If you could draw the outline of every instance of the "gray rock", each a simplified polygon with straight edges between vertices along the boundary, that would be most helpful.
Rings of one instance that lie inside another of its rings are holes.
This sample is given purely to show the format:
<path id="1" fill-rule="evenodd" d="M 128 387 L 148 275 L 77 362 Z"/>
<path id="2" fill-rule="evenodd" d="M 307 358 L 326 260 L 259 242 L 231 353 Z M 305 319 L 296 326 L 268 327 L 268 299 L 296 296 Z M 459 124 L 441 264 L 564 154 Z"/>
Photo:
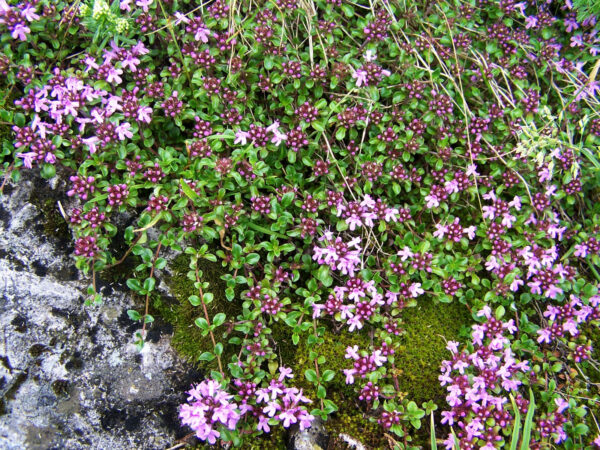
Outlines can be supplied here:
<path id="1" fill-rule="evenodd" d="M 90 280 L 83 279 L 75 268 L 70 240 L 44 236 L 40 225 L 44 220 L 43 213 L 29 201 L 34 189 L 44 188 L 68 209 L 70 199 L 61 196 L 42 180 L 28 175 L 14 187 L 8 187 L 0 198 L 0 370 L 0 449 L 77 449 L 84 448 L 107 449 L 162 449 L 170 447 L 189 432 L 178 424 L 177 408 L 186 398 L 185 392 L 192 382 L 200 381 L 200 374 L 179 359 L 170 346 L 170 326 L 157 319 L 152 325 L 143 352 L 137 352 L 133 338 L 140 325 L 130 321 L 125 311 L 135 307 L 126 287 L 98 280 L 103 289 L 103 305 L 84 307 L 84 294 Z"/>
<path id="2" fill-rule="evenodd" d="M 319 417 L 315 417 L 310 428 L 301 431 L 298 426 L 294 426 L 290 431 L 290 437 L 288 445 L 288 450 L 323 450 L 328 447 L 329 437 L 323 422 Z"/>

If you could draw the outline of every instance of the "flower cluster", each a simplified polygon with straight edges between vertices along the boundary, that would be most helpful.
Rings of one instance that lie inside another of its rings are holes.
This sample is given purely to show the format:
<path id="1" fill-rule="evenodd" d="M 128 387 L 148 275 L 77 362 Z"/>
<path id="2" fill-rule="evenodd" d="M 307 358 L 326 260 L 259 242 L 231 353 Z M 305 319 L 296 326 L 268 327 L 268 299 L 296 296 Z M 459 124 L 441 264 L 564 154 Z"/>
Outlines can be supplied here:
<path id="1" fill-rule="evenodd" d="M 529 362 L 525 360 L 519 361 L 511 349 L 509 336 L 514 335 L 517 329 L 512 319 L 504 322 L 492 316 L 490 308 L 485 306 L 477 315 L 486 321 L 481 324 L 473 325 L 471 350 L 458 351 L 459 342 L 449 341 L 447 347 L 453 358 L 442 362 L 440 381 L 447 390 L 446 400 L 452 409 L 442 412 L 442 423 L 456 426 L 461 448 L 473 448 L 477 445 L 487 449 L 494 449 L 503 438 L 499 431 L 512 423 L 511 406 L 507 395 L 512 392 L 517 392 L 522 383 L 522 377 L 530 371 Z M 454 437 L 449 434 L 445 448 L 454 449 Z"/>

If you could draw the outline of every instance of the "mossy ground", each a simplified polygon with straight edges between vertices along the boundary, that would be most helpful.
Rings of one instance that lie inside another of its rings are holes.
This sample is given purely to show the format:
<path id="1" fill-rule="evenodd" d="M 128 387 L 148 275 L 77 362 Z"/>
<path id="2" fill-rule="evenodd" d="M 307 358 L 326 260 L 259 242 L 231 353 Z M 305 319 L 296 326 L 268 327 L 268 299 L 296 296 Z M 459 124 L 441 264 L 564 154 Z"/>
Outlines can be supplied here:
<path id="1" fill-rule="evenodd" d="M 294 384 L 303 389 L 315 402 L 312 406 L 318 406 L 315 387 L 304 379 L 304 371 L 315 366 L 308 356 L 311 349 L 328 360 L 320 370 L 331 369 L 336 372 L 335 378 L 326 386 L 328 397 L 338 405 L 339 411 L 333 414 L 325 424 L 332 437 L 344 433 L 356 438 L 369 448 L 388 448 L 388 442 L 378 424 L 368 416 L 366 405 L 361 405 L 353 391 L 354 387 L 346 385 L 342 370 L 349 367 L 349 362 L 344 357 L 347 346 L 356 345 L 365 349 L 371 340 L 367 330 L 351 333 L 345 330 L 335 334 L 332 330 L 325 331 L 323 344 L 309 347 L 305 337 L 297 345 L 293 344 L 291 330 L 282 322 L 276 322 L 271 325 L 273 339 L 277 346 L 275 350 L 284 365 L 292 367 L 295 374 Z M 432 400 L 443 406 L 445 392 L 438 381 L 440 362 L 450 356 L 445 348 L 447 340 L 460 340 L 461 329 L 465 335 L 471 320 L 470 314 L 465 306 L 456 301 L 450 304 L 442 304 L 424 298 L 416 307 L 404 310 L 402 314 L 405 332 L 396 353 L 396 367 L 401 370 L 398 380 L 401 389 L 409 399 L 420 404 Z M 215 362 L 203 363 L 197 361 L 198 356 L 205 351 L 213 350 L 209 336 L 203 336 L 194 322 L 197 317 L 203 316 L 202 307 L 191 305 L 187 297 L 197 294 L 192 281 L 187 276 L 189 261 L 188 255 L 181 255 L 171 265 L 172 275 L 166 282 L 173 295 L 171 299 L 161 297 L 154 300 L 154 310 L 174 326 L 173 346 L 182 356 L 206 370 L 215 369 Z M 201 260 L 202 279 L 209 282 L 214 299 L 208 307 L 210 317 L 223 311 L 229 319 L 239 313 L 239 300 L 228 301 L 224 295 L 225 283 L 219 278 L 227 271 L 219 264 Z M 274 428 L 271 436 L 265 436 L 250 443 L 246 448 L 284 448 L 286 430 Z M 426 446 L 430 435 L 426 420 L 420 430 L 409 430 L 415 444 Z M 330 448 L 346 448 L 339 440 L 332 439 Z M 234 349 L 225 347 L 224 362 L 228 360 Z"/>
<path id="2" fill-rule="evenodd" d="M 57 202 L 57 198 L 53 191 L 46 186 L 44 181 L 39 180 L 30 197 L 29 201 L 38 208 L 44 217 L 43 224 L 43 230 L 45 235 L 56 238 L 62 241 L 71 241 L 71 233 L 65 219 L 61 214 Z"/>

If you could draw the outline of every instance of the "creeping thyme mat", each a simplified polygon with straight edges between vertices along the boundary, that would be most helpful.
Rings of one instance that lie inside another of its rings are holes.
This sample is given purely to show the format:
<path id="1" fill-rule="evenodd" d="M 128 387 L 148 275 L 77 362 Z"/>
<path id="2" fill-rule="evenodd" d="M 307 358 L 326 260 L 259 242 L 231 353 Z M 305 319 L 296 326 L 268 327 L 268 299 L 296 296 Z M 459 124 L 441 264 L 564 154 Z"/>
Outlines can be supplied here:
<path id="1" fill-rule="evenodd" d="M 139 307 L 127 313 L 140 327 L 135 339 L 140 349 L 157 316 L 174 324 L 173 346 L 206 374 L 182 394 L 179 420 L 201 443 L 248 448 L 285 448 L 287 430 L 307 430 L 322 418 L 331 448 L 412 448 L 483 449 L 600 448 L 599 384 L 600 264 L 600 121 L 597 96 L 600 47 L 594 1 L 439 0 L 435 1 L 260 0 L 256 1 L 100 0 L 0 0 L 2 98 L 0 102 L 2 188 L 30 169 L 64 190 L 69 201 L 58 204 L 73 233 L 77 266 L 90 281 L 85 307 L 101 304 L 97 277 L 124 276 Z"/>

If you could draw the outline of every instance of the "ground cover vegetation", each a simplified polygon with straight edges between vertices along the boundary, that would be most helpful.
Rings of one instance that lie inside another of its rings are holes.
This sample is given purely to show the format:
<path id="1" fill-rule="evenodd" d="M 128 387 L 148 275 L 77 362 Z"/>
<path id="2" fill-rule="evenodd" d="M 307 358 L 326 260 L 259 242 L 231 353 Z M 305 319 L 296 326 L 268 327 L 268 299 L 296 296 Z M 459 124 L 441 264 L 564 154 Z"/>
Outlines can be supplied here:
<path id="1" fill-rule="evenodd" d="M 206 3 L 172 0 L 0 1 L 2 97 L 0 101 L 3 183 L 18 183 L 23 171 L 32 170 L 65 189 L 70 200 L 61 211 L 74 234 L 76 266 L 90 278 L 87 306 L 102 302 L 95 279 L 129 260 L 127 284 L 141 303 L 129 316 L 140 323 L 139 347 L 157 313 L 176 325 L 174 343 L 183 354 L 204 368 L 206 377 L 183 394 L 179 418 L 204 444 L 283 447 L 283 431 L 292 427 L 308 428 L 319 416 L 341 446 L 340 434 L 375 448 L 453 447 L 458 448 L 600 448 L 598 382 L 600 225 L 598 80 L 600 45 L 594 3 L 565 1 L 459 0 L 350 2 L 345 0 L 217 0 Z M 157 282 L 170 286 L 176 302 L 158 296 Z"/>

